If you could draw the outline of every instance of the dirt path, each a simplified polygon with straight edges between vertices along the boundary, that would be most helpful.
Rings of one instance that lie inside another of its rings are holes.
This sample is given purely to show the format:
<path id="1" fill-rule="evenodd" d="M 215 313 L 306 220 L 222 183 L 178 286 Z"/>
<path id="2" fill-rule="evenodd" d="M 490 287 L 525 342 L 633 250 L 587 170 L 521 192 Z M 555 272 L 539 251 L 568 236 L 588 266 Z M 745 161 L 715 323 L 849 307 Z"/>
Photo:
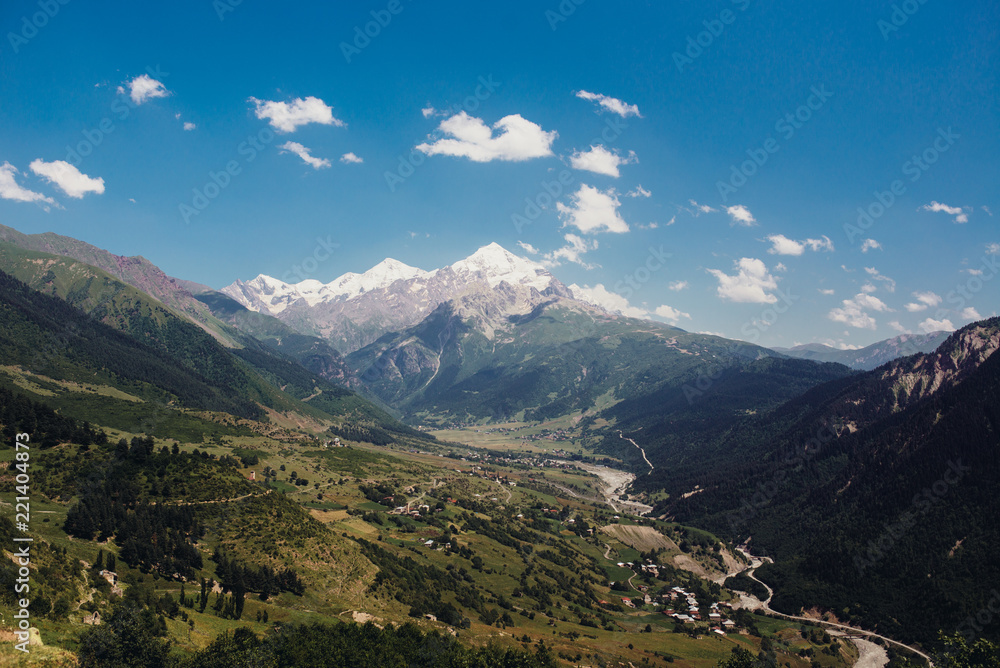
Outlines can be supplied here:
<path id="1" fill-rule="evenodd" d="M 506 494 L 507 498 L 506 502 L 509 504 L 512 498 L 512 493 L 509 488 L 505 486 L 497 480 L 493 482 L 496 482 Z"/>
<path id="2" fill-rule="evenodd" d="M 655 468 L 649 460 L 646 455 L 645 450 L 636 443 L 632 438 L 624 437 L 623 432 L 619 430 L 619 437 L 631 443 L 641 452 L 642 456 L 646 463 L 650 468 L 650 470 L 647 475 L 651 473 Z"/>
<path id="3" fill-rule="evenodd" d="M 255 496 L 263 496 L 272 493 L 270 489 L 262 494 L 253 493 L 249 493 L 241 496 L 224 499 L 218 499 L 201 501 L 169 502 L 162 504 L 165 505 L 183 506 L 196 505 L 201 505 L 222 503 L 226 503 L 240 500 Z"/>

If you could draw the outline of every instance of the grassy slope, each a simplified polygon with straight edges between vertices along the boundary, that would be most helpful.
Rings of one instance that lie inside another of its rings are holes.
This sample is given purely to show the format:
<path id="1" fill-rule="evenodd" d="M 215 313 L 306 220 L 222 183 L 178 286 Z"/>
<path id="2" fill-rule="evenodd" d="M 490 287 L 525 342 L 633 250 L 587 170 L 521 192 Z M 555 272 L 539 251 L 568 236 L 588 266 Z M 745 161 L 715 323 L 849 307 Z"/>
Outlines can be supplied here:
<path id="1" fill-rule="evenodd" d="M 162 304 L 94 267 L 70 259 L 25 250 L 0 242 L 0 266 L 36 289 L 61 298 L 113 328 L 122 331 L 177 360 L 179 365 L 217 385 L 223 396 L 260 404 L 280 413 L 297 413 L 316 421 L 352 421 L 381 426 L 396 433 L 419 439 L 423 436 L 405 427 L 386 412 L 353 393 L 311 373 L 280 353 L 272 352 L 257 341 L 247 341 L 250 345 L 232 353 L 199 328 L 179 318 Z M 237 410 L 217 407 L 247 417 L 253 416 L 251 407 Z M 53 332 L 49 338 L 59 338 L 59 332 Z"/>

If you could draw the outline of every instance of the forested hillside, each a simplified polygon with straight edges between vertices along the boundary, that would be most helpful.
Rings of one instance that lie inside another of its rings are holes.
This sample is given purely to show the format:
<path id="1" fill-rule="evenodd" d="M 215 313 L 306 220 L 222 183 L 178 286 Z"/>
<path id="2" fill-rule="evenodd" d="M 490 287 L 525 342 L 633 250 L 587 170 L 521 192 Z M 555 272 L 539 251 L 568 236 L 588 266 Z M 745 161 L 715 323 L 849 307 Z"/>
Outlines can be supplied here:
<path id="1" fill-rule="evenodd" d="M 990 519 L 1000 511 L 995 493 L 1000 474 L 1000 357 L 996 353 L 1000 319 L 971 325 L 951 336 L 935 353 L 898 360 L 868 373 L 821 386 L 738 430 L 724 443 L 731 450 L 701 465 L 701 472 L 665 473 L 676 489 L 699 487 L 701 491 L 682 499 L 675 495 L 658 509 L 740 541 L 752 537 L 751 549 L 773 555 L 777 564 L 760 569 L 761 576 L 776 588 L 774 606 L 789 612 L 815 605 L 904 639 L 931 641 L 940 629 L 956 628 L 986 605 L 992 595 L 982 584 L 1000 581 L 995 552 L 1000 530 Z M 995 629 L 987 629 L 988 637 L 997 638 Z"/>

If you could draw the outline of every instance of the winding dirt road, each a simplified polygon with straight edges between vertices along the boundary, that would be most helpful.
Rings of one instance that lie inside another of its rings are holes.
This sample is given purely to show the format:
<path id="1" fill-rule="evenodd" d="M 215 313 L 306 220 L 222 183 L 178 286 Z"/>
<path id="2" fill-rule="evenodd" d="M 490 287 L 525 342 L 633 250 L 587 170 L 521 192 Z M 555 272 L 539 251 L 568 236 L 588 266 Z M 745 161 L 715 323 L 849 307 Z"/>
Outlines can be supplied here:
<path id="1" fill-rule="evenodd" d="M 651 468 L 647 475 L 651 473 L 655 468 L 649 460 L 643 448 L 636 443 L 632 438 L 624 437 L 623 432 L 619 429 L 619 436 L 624 440 L 626 440 L 633 444 L 641 453 L 643 458 L 648 466 Z"/>
<path id="2" fill-rule="evenodd" d="M 744 571 L 749 577 L 762 585 L 768 591 L 768 597 L 765 601 L 761 601 L 755 597 L 741 594 L 740 599 L 752 609 L 761 609 L 769 614 L 783 618 L 800 621 L 805 621 L 855 635 L 862 635 L 879 639 L 896 646 L 910 651 L 926 659 L 932 668 L 934 665 L 930 656 L 920 650 L 877 633 L 844 624 L 829 622 L 805 617 L 790 615 L 773 610 L 769 605 L 773 595 L 773 589 L 756 577 L 754 571 L 763 564 L 764 560 L 773 561 L 769 558 L 756 557 L 741 549 L 740 551 L 751 560 L 751 565 Z M 880 668 L 888 663 L 888 656 L 883 654 L 885 659 L 883 663 L 877 663 L 882 656 L 858 643 L 859 650 L 863 654 L 854 668 Z M 752 607 L 754 601 L 758 604 L 756 608 Z"/>

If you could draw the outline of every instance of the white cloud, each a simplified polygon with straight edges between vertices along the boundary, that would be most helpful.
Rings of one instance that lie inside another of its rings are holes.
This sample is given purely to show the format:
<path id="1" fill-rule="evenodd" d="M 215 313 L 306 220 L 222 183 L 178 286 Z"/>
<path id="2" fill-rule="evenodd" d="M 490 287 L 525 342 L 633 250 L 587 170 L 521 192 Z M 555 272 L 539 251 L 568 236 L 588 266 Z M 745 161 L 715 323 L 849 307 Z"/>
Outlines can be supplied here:
<path id="1" fill-rule="evenodd" d="M 637 162 L 634 151 L 630 151 L 628 156 L 622 157 L 618 151 L 606 149 L 603 145 L 592 145 L 589 151 L 578 151 L 570 156 L 571 167 L 578 170 L 584 170 L 617 178 L 620 176 L 619 165 L 628 164 Z"/>
<path id="2" fill-rule="evenodd" d="M 919 312 L 938 305 L 942 302 L 942 298 L 934 292 L 918 292 L 912 293 L 916 301 L 905 305 L 906 310 L 910 312 Z"/>
<path id="3" fill-rule="evenodd" d="M 805 244 L 812 250 L 817 252 L 822 251 L 833 252 L 835 249 L 832 241 L 827 236 L 823 235 L 821 239 L 814 239 L 810 238 L 805 240 Z"/>
<path id="4" fill-rule="evenodd" d="M 974 276 L 982 276 L 984 272 L 982 269 L 965 269 L 964 271 Z"/>
<path id="5" fill-rule="evenodd" d="M 595 233 L 604 230 L 615 233 L 624 233 L 629 231 L 628 225 L 618 212 L 620 201 L 614 188 L 604 191 L 582 183 L 577 192 L 570 196 L 572 204 L 568 206 L 559 201 L 556 206 L 564 225 L 572 225 L 585 233 Z"/>
<path id="6" fill-rule="evenodd" d="M 518 241 L 518 246 L 530 254 L 535 255 L 539 254 L 540 252 L 539 250 L 530 244 L 522 241 Z"/>
<path id="7" fill-rule="evenodd" d="M 882 248 L 881 244 L 875 240 L 870 238 L 864 240 L 861 247 L 861 252 L 866 253 L 870 250 L 881 250 Z"/>
<path id="8" fill-rule="evenodd" d="M 678 281 L 671 282 L 668 286 L 668 289 L 672 291 L 681 291 L 689 287 L 689 282 L 687 281 L 678 280 Z"/>
<path id="9" fill-rule="evenodd" d="M 820 293 L 827 296 L 831 296 L 835 294 L 835 290 L 833 289 L 819 289 Z"/>
<path id="10" fill-rule="evenodd" d="M 902 334 L 911 334 L 912 332 L 908 329 L 903 326 L 897 321 L 890 321 L 888 324 L 891 328 Z"/>
<path id="11" fill-rule="evenodd" d="M 923 210 L 935 212 L 943 212 L 955 216 L 954 222 L 958 224 L 968 222 L 968 216 L 961 207 L 953 207 L 933 200 L 930 204 L 921 207 Z"/>
<path id="12" fill-rule="evenodd" d="M 16 182 L 16 177 L 20 172 L 12 165 L 6 161 L 0 168 L 0 198 L 16 201 L 25 202 L 39 202 L 45 205 L 56 205 L 56 202 L 51 198 L 23 187 Z"/>
<path id="13" fill-rule="evenodd" d="M 922 333 L 930 333 L 938 331 L 954 331 L 956 328 L 949 319 L 935 320 L 931 318 L 927 318 L 919 324 L 919 328 Z"/>
<path id="14" fill-rule="evenodd" d="M 961 318 L 969 320 L 981 320 L 982 317 L 977 310 L 973 307 L 965 307 L 960 314 Z"/>
<path id="15" fill-rule="evenodd" d="M 137 105 L 141 105 L 150 99 L 166 97 L 171 94 L 160 81 L 154 79 L 147 74 L 143 74 L 126 83 L 131 100 Z M 125 94 L 125 87 L 119 86 L 117 90 L 118 94 Z"/>
<path id="16" fill-rule="evenodd" d="M 806 246 L 802 243 L 788 238 L 780 234 L 775 234 L 766 238 L 772 243 L 772 247 L 768 252 L 772 254 L 788 255 L 795 256 L 802 255 Z"/>
<path id="17" fill-rule="evenodd" d="M 295 99 L 290 103 L 274 101 L 260 100 L 253 97 L 248 99 L 255 104 L 255 114 L 258 119 L 266 119 L 275 130 L 282 133 L 292 133 L 300 126 L 312 123 L 345 127 L 345 123 L 333 116 L 331 107 L 315 96 Z"/>
<path id="18" fill-rule="evenodd" d="M 600 307 L 608 311 L 618 313 L 628 317 L 641 318 L 648 318 L 649 312 L 644 309 L 632 306 L 622 295 L 607 290 L 603 284 L 599 283 L 592 287 L 573 284 L 569 286 L 574 298 Z"/>
<path id="19" fill-rule="evenodd" d="M 851 299 L 842 301 L 842 307 L 832 309 L 828 314 L 828 318 L 836 322 L 840 322 L 856 328 L 871 329 L 876 329 L 876 320 L 869 315 L 868 311 L 883 312 L 892 310 L 885 303 L 868 293 L 861 292 Z"/>
<path id="20" fill-rule="evenodd" d="M 981 206 L 982 210 L 992 217 L 993 215 L 991 210 L 985 205 Z"/>
<path id="21" fill-rule="evenodd" d="M 990 255 L 995 255 L 1000 254 L 1000 243 L 990 243 L 986 245 L 986 253 Z"/>
<path id="22" fill-rule="evenodd" d="M 189 122 L 184 122 L 183 126 L 183 130 L 187 131 L 191 131 L 195 129 L 197 127 L 195 123 Z"/>
<path id="23" fill-rule="evenodd" d="M 494 160 L 511 161 L 521 161 L 553 155 L 551 146 L 558 135 L 557 131 L 546 132 L 538 125 L 517 114 L 505 116 L 490 128 L 480 118 L 472 117 L 463 111 L 439 123 L 439 130 L 449 137 L 429 143 L 418 144 L 415 148 L 429 155 L 444 155 L 468 158 L 475 162 L 489 162 Z M 494 129 L 499 133 L 494 136 Z"/>
<path id="24" fill-rule="evenodd" d="M 895 292 L 896 284 L 895 280 L 881 274 L 878 270 L 873 267 L 866 267 L 865 271 L 874 279 L 885 283 L 885 287 L 886 291 L 891 293 Z"/>
<path id="25" fill-rule="evenodd" d="M 651 192 L 643 188 L 640 184 L 633 190 L 625 194 L 627 197 L 636 198 L 647 198 L 651 197 Z"/>
<path id="26" fill-rule="evenodd" d="M 718 210 L 708 205 L 700 204 L 693 199 L 689 199 L 689 203 L 696 210 L 693 212 L 696 217 L 702 213 L 710 213 L 715 212 Z"/>
<path id="27" fill-rule="evenodd" d="M 626 298 L 620 294 L 608 290 L 603 284 L 599 283 L 593 286 L 581 286 L 574 283 L 569 288 L 574 298 L 600 307 L 610 312 L 618 313 L 627 317 L 640 318 L 648 318 L 652 315 L 656 315 L 675 325 L 681 318 L 690 319 L 691 315 L 666 305 L 661 305 L 652 312 L 646 309 L 631 305 Z"/>
<path id="28" fill-rule="evenodd" d="M 737 274 L 730 276 L 719 270 L 712 269 L 708 270 L 719 282 L 717 293 L 719 297 L 735 302 L 752 303 L 775 303 L 778 298 L 766 291 L 777 289 L 777 283 L 775 279 L 768 271 L 765 264 L 761 260 L 752 258 L 742 258 L 733 264 L 737 270 Z"/>
<path id="29" fill-rule="evenodd" d="M 745 205 L 737 205 L 729 207 L 725 207 L 726 211 L 731 217 L 733 222 L 730 224 L 737 224 L 743 226 L 752 226 L 758 223 Z"/>
<path id="30" fill-rule="evenodd" d="M 58 187 L 68 196 L 74 198 L 81 198 L 86 194 L 92 192 L 101 195 L 105 190 L 104 178 L 92 178 L 80 172 L 76 167 L 65 161 L 59 160 L 47 163 L 37 159 L 30 163 L 30 167 L 33 172 L 45 178 Z"/>
<path id="31" fill-rule="evenodd" d="M 359 164 L 363 163 L 363 159 L 352 152 L 349 152 L 342 155 L 339 161 L 346 164 Z"/>
<path id="32" fill-rule="evenodd" d="M 783 263 L 780 262 L 775 265 L 775 271 L 780 272 L 786 272 L 787 270 L 787 266 Z"/>
<path id="33" fill-rule="evenodd" d="M 598 249 L 598 242 L 594 240 L 588 240 L 569 232 L 563 236 L 568 245 L 543 255 L 542 264 L 547 267 L 553 267 L 561 265 L 563 260 L 577 264 L 587 269 L 592 269 L 597 266 L 586 262 L 582 258 L 587 251 Z"/>
<path id="34" fill-rule="evenodd" d="M 332 164 L 328 159 L 315 157 L 310 154 L 310 150 L 299 143 L 290 141 L 278 147 L 284 152 L 289 152 L 293 153 L 315 169 L 329 168 Z"/>
<path id="35" fill-rule="evenodd" d="M 421 112 L 424 118 L 429 118 L 437 113 L 436 109 L 430 106 L 429 107 L 423 108 Z"/>
<path id="36" fill-rule="evenodd" d="M 832 241 L 827 237 L 823 235 L 822 239 L 807 239 L 803 241 L 798 241 L 790 239 L 781 234 L 776 234 L 766 237 L 772 244 L 772 248 L 767 252 L 774 254 L 796 256 L 802 255 L 806 248 L 815 251 L 825 250 L 832 252 L 834 248 Z"/>
<path id="37" fill-rule="evenodd" d="M 868 294 L 876 292 L 877 290 L 876 286 L 870 282 L 866 282 L 861 288 L 861 291 Z"/>
<path id="38" fill-rule="evenodd" d="M 600 94 L 593 93 L 581 90 L 576 93 L 576 97 L 587 100 L 597 102 L 602 108 L 624 117 L 633 116 L 642 117 L 637 106 L 628 104 L 619 99 Z"/>
<path id="39" fill-rule="evenodd" d="M 827 338 L 816 342 L 841 350 L 857 350 L 861 348 L 861 346 L 849 344 L 842 340 L 836 340 Z M 845 336 L 849 335 L 849 332 L 845 332 Z"/>
<path id="40" fill-rule="evenodd" d="M 673 325 L 677 325 L 681 318 L 691 319 L 690 314 L 678 310 L 667 305 L 661 305 L 655 309 L 654 314 L 666 320 Z"/>

